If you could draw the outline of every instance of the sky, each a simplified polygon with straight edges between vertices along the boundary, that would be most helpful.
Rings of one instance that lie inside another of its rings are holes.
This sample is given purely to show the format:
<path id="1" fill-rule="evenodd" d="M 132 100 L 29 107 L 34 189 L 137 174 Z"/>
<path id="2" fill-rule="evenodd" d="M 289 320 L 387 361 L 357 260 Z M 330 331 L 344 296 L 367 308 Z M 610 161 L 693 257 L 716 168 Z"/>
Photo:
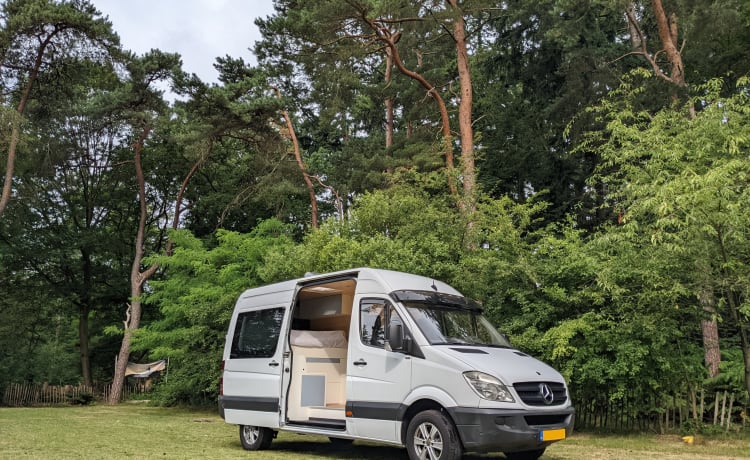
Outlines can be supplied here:
<path id="1" fill-rule="evenodd" d="M 256 63 L 255 58 L 250 49 L 261 36 L 253 21 L 258 17 L 265 17 L 273 13 L 272 0 L 89 0 L 104 16 L 108 16 L 124 47 L 140 55 L 154 48 L 167 52 L 175 52 L 181 54 L 184 71 L 197 74 L 205 83 L 216 83 L 218 75 L 213 66 L 216 57 L 224 56 L 241 57 L 247 62 Z"/>

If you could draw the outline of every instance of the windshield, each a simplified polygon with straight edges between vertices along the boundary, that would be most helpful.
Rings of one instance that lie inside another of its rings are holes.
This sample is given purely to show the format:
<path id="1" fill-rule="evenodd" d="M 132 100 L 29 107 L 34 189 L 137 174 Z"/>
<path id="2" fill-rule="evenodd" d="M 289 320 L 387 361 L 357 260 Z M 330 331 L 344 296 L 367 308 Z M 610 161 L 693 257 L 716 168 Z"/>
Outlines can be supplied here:
<path id="1" fill-rule="evenodd" d="M 475 345 L 501 347 L 510 347 L 508 340 L 497 331 L 492 325 L 479 311 L 459 308 L 448 305 L 406 301 L 408 302 L 403 302 L 411 316 L 431 345 Z"/>

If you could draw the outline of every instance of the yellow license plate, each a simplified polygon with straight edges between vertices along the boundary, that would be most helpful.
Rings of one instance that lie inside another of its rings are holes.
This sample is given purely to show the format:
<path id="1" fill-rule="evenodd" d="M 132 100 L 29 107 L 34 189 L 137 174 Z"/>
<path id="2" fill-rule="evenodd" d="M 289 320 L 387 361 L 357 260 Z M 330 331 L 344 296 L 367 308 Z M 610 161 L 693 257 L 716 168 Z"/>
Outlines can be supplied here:
<path id="1" fill-rule="evenodd" d="M 566 429 L 556 429 L 554 430 L 545 430 L 539 433 L 539 437 L 540 441 L 556 441 L 565 439 L 566 435 Z"/>

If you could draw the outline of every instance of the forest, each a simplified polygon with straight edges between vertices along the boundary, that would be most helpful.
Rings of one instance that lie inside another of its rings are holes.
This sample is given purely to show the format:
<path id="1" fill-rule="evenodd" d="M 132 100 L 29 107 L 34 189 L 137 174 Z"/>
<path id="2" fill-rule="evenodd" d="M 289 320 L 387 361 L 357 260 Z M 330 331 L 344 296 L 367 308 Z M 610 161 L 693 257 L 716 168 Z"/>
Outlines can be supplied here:
<path id="1" fill-rule="evenodd" d="M 169 379 L 158 382 L 153 398 L 163 404 L 215 405 L 226 329 L 237 295 L 247 288 L 317 272 L 368 266 L 421 274 L 445 281 L 482 304 L 488 317 L 518 347 L 561 370 L 579 407 L 619 407 L 636 417 L 661 416 L 668 400 L 686 423 L 714 422 L 720 393 L 733 395 L 727 417 L 744 424 L 750 404 L 750 86 L 750 3 L 742 0 L 274 0 L 275 14 L 255 20 L 263 39 L 247 45 L 258 58 L 253 65 L 230 55 L 216 57 L 219 82 L 207 83 L 181 69 L 180 55 L 156 49 L 139 56 L 123 47 L 110 21 L 87 0 L 4 0 L 0 10 L 0 173 L 0 394 L 10 383 L 112 385 L 109 402 L 121 401 L 127 363 L 169 359 Z"/>

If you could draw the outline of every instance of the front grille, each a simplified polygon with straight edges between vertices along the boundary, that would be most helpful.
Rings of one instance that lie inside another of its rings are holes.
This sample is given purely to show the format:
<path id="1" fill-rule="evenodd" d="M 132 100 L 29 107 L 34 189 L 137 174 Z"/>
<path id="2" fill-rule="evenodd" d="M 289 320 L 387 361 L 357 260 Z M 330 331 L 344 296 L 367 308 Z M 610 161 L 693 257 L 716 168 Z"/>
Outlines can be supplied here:
<path id="1" fill-rule="evenodd" d="M 513 385 L 519 396 L 524 403 L 531 406 L 555 406 L 565 404 L 567 400 L 567 393 L 564 384 L 555 382 L 520 382 Z M 543 392 L 544 384 L 551 392 L 553 401 L 545 400 Z"/>

